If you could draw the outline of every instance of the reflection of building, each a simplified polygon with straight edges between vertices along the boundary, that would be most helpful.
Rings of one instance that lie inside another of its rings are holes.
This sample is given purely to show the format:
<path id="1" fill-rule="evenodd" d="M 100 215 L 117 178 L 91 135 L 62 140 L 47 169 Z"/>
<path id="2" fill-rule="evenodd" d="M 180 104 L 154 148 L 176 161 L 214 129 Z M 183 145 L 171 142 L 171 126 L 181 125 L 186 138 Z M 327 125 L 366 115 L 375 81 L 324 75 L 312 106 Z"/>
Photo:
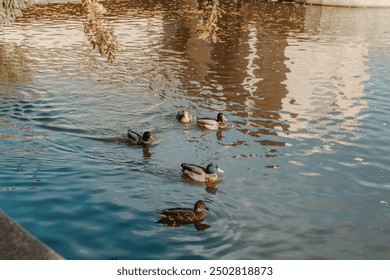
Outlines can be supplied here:
<path id="1" fill-rule="evenodd" d="M 323 5 L 342 6 L 363 7 L 390 7 L 390 1 L 386 0 L 296 0 L 296 2 L 301 2 L 310 4 Z"/>
<path id="2" fill-rule="evenodd" d="M 284 114 L 282 118 L 289 123 L 289 131 L 306 130 L 305 134 L 311 137 L 322 137 L 330 130 L 335 131 L 341 128 L 346 129 L 351 129 L 358 124 L 357 117 L 362 108 L 366 107 L 366 102 L 362 100 L 364 88 L 363 82 L 368 80 L 367 67 L 364 63 L 364 59 L 368 51 L 364 42 L 353 42 L 345 44 L 321 44 L 310 42 L 301 42 L 297 45 L 295 39 L 289 39 L 290 46 L 285 49 L 286 55 L 290 58 L 286 63 L 291 71 L 287 76 L 285 83 L 289 93 L 282 101 Z M 308 59 L 302 60 L 302 56 L 306 56 Z M 340 122 L 332 122 L 336 119 Z"/>
<path id="3" fill-rule="evenodd" d="M 298 136 L 322 137 L 331 131 L 336 133 L 342 131 L 346 132 L 354 130 L 359 123 L 359 113 L 367 106 L 367 102 L 363 99 L 364 93 L 364 83 L 370 79 L 367 60 L 370 52 L 370 36 L 373 32 L 386 33 L 390 26 L 385 19 L 387 15 L 386 10 L 335 8 L 337 9 L 308 6 L 306 10 L 305 23 L 305 31 L 312 37 L 317 36 L 317 41 L 309 40 L 304 37 L 290 37 L 285 52 L 287 57 L 286 64 L 290 71 L 285 82 L 289 93 L 282 101 L 284 114 L 281 118 L 290 124 L 289 131 L 307 130 L 306 131 Z"/>

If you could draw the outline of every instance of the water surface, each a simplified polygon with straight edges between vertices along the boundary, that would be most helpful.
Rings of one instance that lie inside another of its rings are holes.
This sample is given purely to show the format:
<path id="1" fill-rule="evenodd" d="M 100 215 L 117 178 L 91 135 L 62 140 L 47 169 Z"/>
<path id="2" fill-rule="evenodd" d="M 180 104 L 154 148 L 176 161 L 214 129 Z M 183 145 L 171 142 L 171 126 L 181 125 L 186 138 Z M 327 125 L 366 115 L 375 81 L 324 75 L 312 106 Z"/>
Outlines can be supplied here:
<path id="1" fill-rule="evenodd" d="M 0 34 L 0 208 L 66 259 L 390 259 L 390 186 L 389 165 L 390 120 L 387 111 L 390 100 L 390 25 L 387 9 L 337 8 L 248 1 L 228 8 L 235 13 L 224 14 L 220 22 L 219 43 L 197 39 L 195 4 L 191 1 L 115 1 L 103 3 L 108 11 L 108 22 L 125 48 L 111 65 L 91 47 L 83 32 L 81 5 L 77 3 L 44 5 L 30 9 L 13 26 L 6 26 Z M 209 228 L 199 232 L 191 225 L 174 228 L 158 224 L 155 212 L 168 207 L 190 207 L 201 198 L 211 207 L 204 222 Z M 190 182 L 181 177 L 180 162 L 190 162 L 204 165 L 213 161 L 225 170 L 220 182 L 210 187 Z M 217 132 L 200 131 L 195 125 L 183 126 L 176 122 L 175 113 L 184 107 L 197 116 L 214 116 L 222 110 L 229 121 L 230 128 Z M 114 139 L 123 138 L 128 129 L 139 131 L 150 130 L 161 142 L 156 146 L 144 149 L 131 147 Z"/>

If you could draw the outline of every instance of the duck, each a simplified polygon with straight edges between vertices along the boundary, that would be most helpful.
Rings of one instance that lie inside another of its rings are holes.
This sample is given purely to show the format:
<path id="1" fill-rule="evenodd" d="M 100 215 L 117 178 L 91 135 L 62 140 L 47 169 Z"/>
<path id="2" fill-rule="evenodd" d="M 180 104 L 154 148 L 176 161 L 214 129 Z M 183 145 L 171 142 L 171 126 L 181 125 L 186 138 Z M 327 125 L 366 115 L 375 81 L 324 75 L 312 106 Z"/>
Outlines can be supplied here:
<path id="1" fill-rule="evenodd" d="M 154 137 L 152 135 L 149 131 L 144 132 L 142 136 L 136 132 L 131 130 L 128 130 L 127 134 L 128 138 L 127 137 L 127 142 L 132 145 L 148 145 L 155 141 Z"/>
<path id="2" fill-rule="evenodd" d="M 226 126 L 226 124 L 222 121 L 227 121 L 227 120 L 223 114 L 221 112 L 217 114 L 217 118 L 216 119 L 212 118 L 197 118 L 197 122 L 198 126 L 209 130 L 217 130 L 221 128 L 225 128 Z"/>
<path id="3" fill-rule="evenodd" d="M 199 223 L 203 221 L 205 216 L 201 209 L 209 210 L 204 201 L 199 200 L 195 203 L 194 208 L 173 208 L 165 209 L 159 212 L 156 212 L 157 215 L 162 217 L 163 222 L 160 221 L 160 223 L 177 223 L 181 224 L 186 223 Z"/>
<path id="4" fill-rule="evenodd" d="M 192 122 L 192 116 L 188 111 L 180 110 L 176 115 L 176 119 L 180 122 L 184 124 L 188 124 Z"/>
<path id="5" fill-rule="evenodd" d="M 218 181 L 218 175 L 215 173 L 218 172 L 224 173 L 224 171 L 215 164 L 211 163 L 204 168 L 204 167 L 193 164 L 183 163 L 181 165 L 183 175 L 195 181 L 199 182 L 212 183 Z"/>

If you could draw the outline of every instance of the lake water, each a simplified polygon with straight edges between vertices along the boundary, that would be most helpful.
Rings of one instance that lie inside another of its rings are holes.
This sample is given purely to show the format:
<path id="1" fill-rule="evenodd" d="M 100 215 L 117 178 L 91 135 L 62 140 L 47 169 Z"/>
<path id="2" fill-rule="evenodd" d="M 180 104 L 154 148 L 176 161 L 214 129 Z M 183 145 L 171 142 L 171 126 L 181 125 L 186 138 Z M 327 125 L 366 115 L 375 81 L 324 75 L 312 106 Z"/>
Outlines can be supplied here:
<path id="1" fill-rule="evenodd" d="M 248 1 L 229 7 L 220 20 L 219 42 L 215 43 L 199 39 L 196 33 L 197 18 L 195 1 L 151 1 L 103 2 L 108 11 L 108 20 L 124 49 L 111 64 L 92 49 L 83 32 L 81 5 L 77 3 L 38 6 L 24 13 L 24 17 L 0 32 L 0 208 L 66 259 L 390 259 L 390 117 L 388 112 L 390 101 L 390 24 L 389 9 L 340 8 Z M 201 198 L 209 206 L 204 223 L 211 227 L 197 231 L 193 225 L 171 227 L 157 223 L 156 211 L 171 207 L 192 207 Z M 183 161 L 203 165 L 213 161 L 226 171 L 216 185 L 195 184 L 181 177 L 180 165 Z M 222 111 L 228 119 L 229 128 L 218 132 L 200 130 L 193 124 L 185 127 L 176 122 L 175 113 L 184 107 L 197 116 L 213 116 Z M 160 142 L 151 148 L 131 147 L 115 139 L 124 138 L 128 128 L 140 132 L 150 130 Z"/>

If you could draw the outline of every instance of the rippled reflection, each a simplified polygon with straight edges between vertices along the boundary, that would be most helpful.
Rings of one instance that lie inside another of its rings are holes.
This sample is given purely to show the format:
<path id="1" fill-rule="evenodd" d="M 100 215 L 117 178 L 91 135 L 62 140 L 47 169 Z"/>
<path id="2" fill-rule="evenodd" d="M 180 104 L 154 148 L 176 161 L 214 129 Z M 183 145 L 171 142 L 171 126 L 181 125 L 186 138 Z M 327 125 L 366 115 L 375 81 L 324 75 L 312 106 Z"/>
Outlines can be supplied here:
<path id="1" fill-rule="evenodd" d="M 303 36 L 296 38 L 289 38 L 285 52 L 288 59 L 286 64 L 290 70 L 284 83 L 287 87 L 289 93 L 282 101 L 284 113 L 282 119 L 289 123 L 289 131 L 297 132 L 293 137 L 311 137 L 337 141 L 342 141 L 343 133 L 350 133 L 358 128 L 360 121 L 359 115 L 363 109 L 367 107 L 367 101 L 363 99 L 364 93 L 364 82 L 370 79 L 366 62 L 369 43 L 366 38 L 358 36 L 364 29 L 358 28 L 351 30 L 341 22 L 333 25 L 333 15 L 331 9 L 321 14 L 321 22 L 315 21 L 318 17 L 314 8 L 308 8 L 304 30 L 320 30 L 317 36 L 321 36 L 315 45 Z M 354 39 L 349 43 L 340 43 L 340 37 L 327 34 L 335 34 L 345 29 L 349 37 L 355 33 Z M 303 55 L 309 57 L 304 61 L 297 58 Z M 322 43 L 319 48 L 318 42 Z"/>

